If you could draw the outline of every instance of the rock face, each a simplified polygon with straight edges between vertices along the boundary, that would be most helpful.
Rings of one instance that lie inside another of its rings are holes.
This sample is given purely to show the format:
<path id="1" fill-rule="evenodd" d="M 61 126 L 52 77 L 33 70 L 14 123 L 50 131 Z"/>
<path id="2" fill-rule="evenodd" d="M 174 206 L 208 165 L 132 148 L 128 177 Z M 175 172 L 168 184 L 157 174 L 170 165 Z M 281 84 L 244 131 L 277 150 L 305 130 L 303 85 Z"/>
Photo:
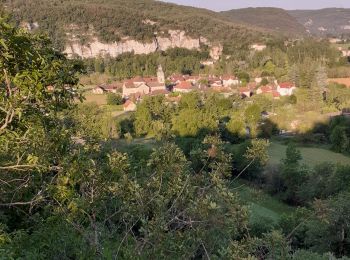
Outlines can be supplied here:
<path id="1" fill-rule="evenodd" d="M 148 43 L 144 43 L 130 39 L 125 39 L 121 42 L 109 43 L 101 43 L 95 36 L 90 44 L 82 45 L 79 41 L 73 40 L 68 44 L 67 44 L 64 52 L 70 57 L 77 55 L 83 58 L 90 58 L 107 55 L 115 57 L 127 52 L 133 52 L 136 54 L 149 54 L 159 50 L 164 51 L 168 49 L 177 47 L 191 49 L 199 49 L 202 44 L 210 46 L 210 44 L 207 39 L 203 37 L 197 38 L 192 38 L 186 35 L 185 31 L 173 30 L 168 30 L 169 37 L 160 37 L 156 36 L 152 42 Z M 211 54 L 213 59 L 218 59 L 219 54 L 217 50 L 217 46 L 212 47 Z"/>

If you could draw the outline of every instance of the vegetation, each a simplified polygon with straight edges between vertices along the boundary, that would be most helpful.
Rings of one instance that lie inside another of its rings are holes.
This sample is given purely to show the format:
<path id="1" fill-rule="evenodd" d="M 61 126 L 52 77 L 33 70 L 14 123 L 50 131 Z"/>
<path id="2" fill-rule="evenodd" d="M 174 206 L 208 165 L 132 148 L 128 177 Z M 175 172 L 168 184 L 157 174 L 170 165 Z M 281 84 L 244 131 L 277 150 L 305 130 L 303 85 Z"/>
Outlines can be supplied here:
<path id="1" fill-rule="evenodd" d="M 126 36 L 142 41 L 152 41 L 154 38 L 154 32 L 165 32 L 165 37 L 169 29 L 174 29 L 186 31 L 190 36 L 197 37 L 202 36 L 214 41 L 229 42 L 236 45 L 236 49 L 245 48 L 251 40 L 261 37 L 262 33 L 245 26 L 241 26 L 231 22 L 217 13 L 203 9 L 191 8 L 150 0 L 106 0 L 93 0 L 95 1 L 81 0 L 72 2 L 67 0 L 37 0 L 27 1 L 23 0 L 9 1 L 3 1 L 11 12 L 13 11 L 14 17 L 18 23 L 23 22 L 38 23 L 40 31 L 47 32 L 54 41 L 55 45 L 63 48 L 67 38 L 66 33 L 78 34 L 82 43 L 88 43 L 91 39 L 91 37 L 96 35 L 100 40 L 108 42 L 119 41 Z M 178 18 L 181 13 L 181 19 Z"/>
<path id="2" fill-rule="evenodd" d="M 118 94 L 105 96 L 100 105 L 83 102 L 78 90 L 78 76 L 86 72 L 82 61 L 68 60 L 53 48 L 53 43 L 41 35 L 28 33 L 9 24 L 8 20 L 1 18 L 0 26 L 0 257 L 12 259 L 94 259 L 98 258 L 145 259 L 347 259 L 350 255 L 349 160 L 349 120 L 344 116 L 327 116 L 327 112 L 339 111 L 349 105 L 349 91 L 342 86 L 327 83 L 327 67 L 345 66 L 327 42 L 309 39 L 286 46 L 280 42 L 270 42 L 266 50 L 248 56 L 246 62 L 230 59 L 222 60 L 213 69 L 219 71 L 233 71 L 248 83 L 252 69 L 266 76 L 263 85 L 277 78 L 291 80 L 298 88 L 294 95 L 276 100 L 263 95 L 242 99 L 235 95 L 228 97 L 209 92 L 194 92 L 178 95 L 180 102 L 172 103 L 164 96 L 147 96 L 138 104 L 136 112 L 115 117 L 112 110 L 122 101 Z M 204 48 L 201 52 L 177 49 L 148 56 L 135 56 L 127 55 L 115 60 L 86 61 L 89 71 L 102 69 L 120 78 L 130 77 L 141 70 L 145 75 L 153 73 L 159 59 L 175 71 L 197 72 L 197 63 L 209 54 Z M 71 6 L 73 13 L 78 12 L 74 5 L 85 3 L 87 8 L 99 9 L 92 4 L 81 1 L 71 3 L 54 1 L 47 6 L 54 10 Z M 294 136 L 282 134 L 278 137 L 286 146 L 276 144 L 273 136 L 293 128 Z M 96 6 L 107 4 L 113 7 L 110 1 L 96 1 Z M 299 144 L 313 146 L 300 149 Z M 158 12 L 163 16 L 169 9 Z M 127 63 L 135 63 L 133 70 Z M 326 157 L 323 163 L 315 162 Z M 149 5 L 159 5 L 150 0 Z M 138 2 L 140 7 L 144 8 L 143 2 Z M 319 116 L 327 120 L 317 121 Z M 321 148 L 332 148 L 333 152 Z M 24 2 L 14 1 L 14 5 Z"/>
<path id="3" fill-rule="evenodd" d="M 288 11 L 290 15 L 294 17 L 302 24 L 306 24 L 306 28 L 314 35 L 329 35 L 335 37 L 345 36 L 345 37 L 349 35 L 347 31 L 344 27 L 348 22 L 349 9 L 337 8 L 325 8 L 327 9 L 315 10 L 298 10 Z M 310 18 L 314 22 L 310 24 L 307 24 Z M 326 31 L 319 30 L 320 26 L 326 29 Z"/>
<path id="4" fill-rule="evenodd" d="M 156 74 L 159 65 L 160 63 L 168 75 L 173 73 L 190 74 L 197 74 L 206 72 L 200 62 L 209 58 L 209 52 L 204 49 L 202 51 L 190 50 L 182 48 L 175 48 L 159 53 L 154 53 L 146 55 L 135 55 L 132 53 L 128 53 L 121 55 L 116 58 L 106 58 L 88 59 L 84 60 L 88 72 L 106 73 L 108 75 L 117 80 L 139 76 L 152 76 Z"/>
<path id="5" fill-rule="evenodd" d="M 110 105 L 121 105 L 123 103 L 123 99 L 121 95 L 119 94 L 110 93 L 108 94 L 107 95 L 107 104 Z"/>
<path id="6" fill-rule="evenodd" d="M 305 27 L 286 11 L 282 9 L 266 7 L 267 8 L 251 8 L 237 9 L 221 12 L 224 16 L 229 18 L 233 21 L 239 23 L 244 23 L 253 26 L 262 28 L 273 32 L 277 32 L 282 35 L 288 35 L 289 37 L 292 35 L 302 35 L 306 33 Z"/>

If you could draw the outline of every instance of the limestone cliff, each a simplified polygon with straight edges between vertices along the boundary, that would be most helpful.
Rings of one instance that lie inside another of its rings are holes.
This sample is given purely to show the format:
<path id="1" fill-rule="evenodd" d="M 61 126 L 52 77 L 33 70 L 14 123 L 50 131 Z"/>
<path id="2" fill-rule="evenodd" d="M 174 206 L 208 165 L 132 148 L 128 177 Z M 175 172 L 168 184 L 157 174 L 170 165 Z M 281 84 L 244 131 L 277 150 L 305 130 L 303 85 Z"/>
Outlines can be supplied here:
<path id="1" fill-rule="evenodd" d="M 155 36 L 153 41 L 149 43 L 145 43 L 130 39 L 123 39 L 122 41 L 113 43 L 102 43 L 95 37 L 87 44 L 83 45 L 77 40 L 73 38 L 67 45 L 64 52 L 70 57 L 74 55 L 77 55 L 84 58 L 90 58 L 108 54 L 112 57 L 117 57 L 117 56 L 127 52 L 133 52 L 136 54 L 148 54 L 159 50 L 163 51 L 172 48 L 178 47 L 192 49 L 199 49 L 202 44 L 212 47 L 210 53 L 213 59 L 218 60 L 221 54 L 222 47 L 217 45 L 212 46 L 205 37 L 194 38 L 187 36 L 184 31 L 176 30 L 168 30 L 168 36 Z"/>

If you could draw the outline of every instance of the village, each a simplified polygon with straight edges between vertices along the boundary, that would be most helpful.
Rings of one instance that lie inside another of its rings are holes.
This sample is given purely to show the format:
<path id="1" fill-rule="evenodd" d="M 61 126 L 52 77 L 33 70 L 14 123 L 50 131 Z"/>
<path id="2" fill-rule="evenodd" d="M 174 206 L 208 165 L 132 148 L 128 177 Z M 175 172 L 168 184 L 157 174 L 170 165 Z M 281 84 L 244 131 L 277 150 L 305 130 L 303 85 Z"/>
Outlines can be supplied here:
<path id="1" fill-rule="evenodd" d="M 181 94 L 194 91 L 207 92 L 214 92 L 219 93 L 227 97 L 235 94 L 240 95 L 242 99 L 250 97 L 254 95 L 259 95 L 264 94 L 269 95 L 274 99 L 279 99 L 284 96 L 291 96 L 297 87 L 292 82 L 279 82 L 273 78 L 263 81 L 263 78 L 255 78 L 250 82 L 244 82 L 233 75 L 223 75 L 219 76 L 213 75 L 190 75 L 174 74 L 166 78 L 161 65 L 158 66 L 157 77 L 137 77 L 113 84 L 108 84 L 96 86 L 92 91 L 93 94 L 101 95 L 111 93 L 120 94 L 124 101 L 123 107 L 124 111 L 135 111 L 138 103 L 146 96 L 164 95 L 170 102 L 178 102 L 181 98 Z"/>

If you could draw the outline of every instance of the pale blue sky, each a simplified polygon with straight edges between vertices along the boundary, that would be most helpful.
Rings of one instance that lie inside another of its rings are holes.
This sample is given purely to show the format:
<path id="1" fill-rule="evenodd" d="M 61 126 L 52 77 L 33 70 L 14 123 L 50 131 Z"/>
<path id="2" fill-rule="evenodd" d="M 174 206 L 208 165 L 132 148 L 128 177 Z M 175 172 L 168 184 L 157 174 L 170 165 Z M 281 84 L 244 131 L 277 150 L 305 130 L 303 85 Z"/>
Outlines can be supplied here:
<path id="1" fill-rule="evenodd" d="M 163 1 L 175 3 L 183 5 L 188 5 L 210 9 L 218 11 L 249 7 L 262 7 L 260 6 L 278 7 L 290 10 L 297 9 L 319 9 L 324 8 L 335 7 L 350 8 L 350 0 L 161 0 Z"/>

